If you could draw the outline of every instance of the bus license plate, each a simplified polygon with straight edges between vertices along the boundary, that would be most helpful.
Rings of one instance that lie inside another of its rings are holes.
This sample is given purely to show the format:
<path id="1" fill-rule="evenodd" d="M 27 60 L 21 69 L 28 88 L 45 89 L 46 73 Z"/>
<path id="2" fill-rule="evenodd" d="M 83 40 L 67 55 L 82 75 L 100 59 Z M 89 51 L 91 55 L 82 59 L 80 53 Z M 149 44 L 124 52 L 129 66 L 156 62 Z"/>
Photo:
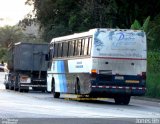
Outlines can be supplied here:
<path id="1" fill-rule="evenodd" d="M 115 76 L 115 80 L 124 80 L 124 77 L 122 76 Z"/>

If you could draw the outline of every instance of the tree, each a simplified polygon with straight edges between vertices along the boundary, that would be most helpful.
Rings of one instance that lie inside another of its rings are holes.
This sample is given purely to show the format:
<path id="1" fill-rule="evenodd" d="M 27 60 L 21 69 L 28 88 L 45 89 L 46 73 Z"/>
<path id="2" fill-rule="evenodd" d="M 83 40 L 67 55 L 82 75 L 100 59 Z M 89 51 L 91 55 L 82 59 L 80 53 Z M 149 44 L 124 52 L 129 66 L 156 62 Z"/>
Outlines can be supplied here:
<path id="1" fill-rule="evenodd" d="M 10 45 L 16 42 L 17 42 L 21 41 L 24 35 L 20 28 L 19 28 L 16 26 L 4 26 L 6 27 L 1 27 L 0 30 L 0 42 L 1 46 L 6 48 Z"/>
<path id="2" fill-rule="evenodd" d="M 54 37 L 70 34 L 77 32 L 87 31 L 88 30 L 94 28 L 127 28 L 129 29 L 134 20 L 138 20 L 139 23 L 142 24 L 146 18 L 146 17 L 150 16 L 150 20 L 153 20 L 159 13 L 160 15 L 160 1 L 158 0 L 150 1 L 152 0 L 26 0 L 26 4 L 30 5 L 33 4 L 34 6 L 34 10 L 36 13 L 37 20 L 39 21 L 41 26 L 43 29 L 43 38 L 48 42 Z"/>

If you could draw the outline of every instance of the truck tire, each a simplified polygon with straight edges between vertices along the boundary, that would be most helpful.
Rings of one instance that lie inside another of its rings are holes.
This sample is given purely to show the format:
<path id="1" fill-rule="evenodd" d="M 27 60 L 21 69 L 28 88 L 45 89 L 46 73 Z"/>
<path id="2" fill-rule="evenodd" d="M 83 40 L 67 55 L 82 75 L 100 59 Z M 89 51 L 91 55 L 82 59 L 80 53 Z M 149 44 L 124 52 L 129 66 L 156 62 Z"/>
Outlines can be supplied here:
<path id="1" fill-rule="evenodd" d="M 47 91 L 45 90 L 41 90 L 42 93 L 45 93 Z"/>
<path id="2" fill-rule="evenodd" d="M 18 89 L 14 83 L 14 91 L 18 91 Z"/>
<path id="3" fill-rule="evenodd" d="M 13 90 L 14 88 L 10 83 L 9 86 L 9 90 Z"/>
<path id="4" fill-rule="evenodd" d="M 29 91 L 29 89 L 22 90 L 26 93 L 30 92 Z"/>
<path id="5" fill-rule="evenodd" d="M 22 90 L 21 86 L 19 86 L 18 89 L 19 92 L 23 92 L 23 88 Z"/>
<path id="6" fill-rule="evenodd" d="M 5 85 L 5 89 L 7 89 L 8 91 L 9 87 L 6 83 Z"/>
<path id="7" fill-rule="evenodd" d="M 55 83 L 53 81 L 52 86 L 52 93 L 54 98 L 59 98 L 60 97 L 60 93 L 59 92 L 55 92 Z"/>

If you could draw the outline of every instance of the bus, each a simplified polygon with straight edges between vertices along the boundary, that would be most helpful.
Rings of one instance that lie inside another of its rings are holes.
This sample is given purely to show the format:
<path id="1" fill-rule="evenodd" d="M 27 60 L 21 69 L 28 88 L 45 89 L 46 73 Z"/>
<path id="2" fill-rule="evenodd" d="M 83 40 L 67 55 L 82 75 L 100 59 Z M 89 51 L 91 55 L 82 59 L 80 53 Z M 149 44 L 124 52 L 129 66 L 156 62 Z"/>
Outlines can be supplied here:
<path id="1" fill-rule="evenodd" d="M 91 29 L 87 32 L 77 33 L 71 35 L 54 38 L 50 41 L 50 46 L 49 59 L 50 57 L 47 82 L 47 91 L 53 93 L 53 98 L 59 98 L 61 93 L 68 94 L 76 94 L 89 97 L 96 98 L 114 98 L 116 104 L 123 104 L 128 105 L 130 101 L 131 96 L 141 96 L 145 94 L 146 90 L 147 51 L 146 42 L 146 36 L 145 32 L 141 30 L 119 29 L 112 29 L 99 28 L 95 29 Z"/>

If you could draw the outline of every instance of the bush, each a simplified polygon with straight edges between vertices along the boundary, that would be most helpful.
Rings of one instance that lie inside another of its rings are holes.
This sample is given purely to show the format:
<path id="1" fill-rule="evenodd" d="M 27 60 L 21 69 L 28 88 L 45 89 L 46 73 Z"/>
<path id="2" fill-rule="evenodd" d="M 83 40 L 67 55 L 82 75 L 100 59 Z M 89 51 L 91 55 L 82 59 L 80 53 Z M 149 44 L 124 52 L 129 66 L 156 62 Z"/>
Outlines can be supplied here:
<path id="1" fill-rule="evenodd" d="M 148 72 L 150 72 L 159 73 L 160 71 L 160 51 L 152 51 L 154 52 L 149 51 L 148 54 L 147 58 L 147 62 L 148 68 L 147 66 Z"/>
<path id="2" fill-rule="evenodd" d="M 148 64 L 147 62 L 148 66 L 147 81 L 147 91 L 146 96 L 150 97 L 159 98 L 160 98 L 160 52 L 156 51 L 152 52 L 148 52 Z"/>

